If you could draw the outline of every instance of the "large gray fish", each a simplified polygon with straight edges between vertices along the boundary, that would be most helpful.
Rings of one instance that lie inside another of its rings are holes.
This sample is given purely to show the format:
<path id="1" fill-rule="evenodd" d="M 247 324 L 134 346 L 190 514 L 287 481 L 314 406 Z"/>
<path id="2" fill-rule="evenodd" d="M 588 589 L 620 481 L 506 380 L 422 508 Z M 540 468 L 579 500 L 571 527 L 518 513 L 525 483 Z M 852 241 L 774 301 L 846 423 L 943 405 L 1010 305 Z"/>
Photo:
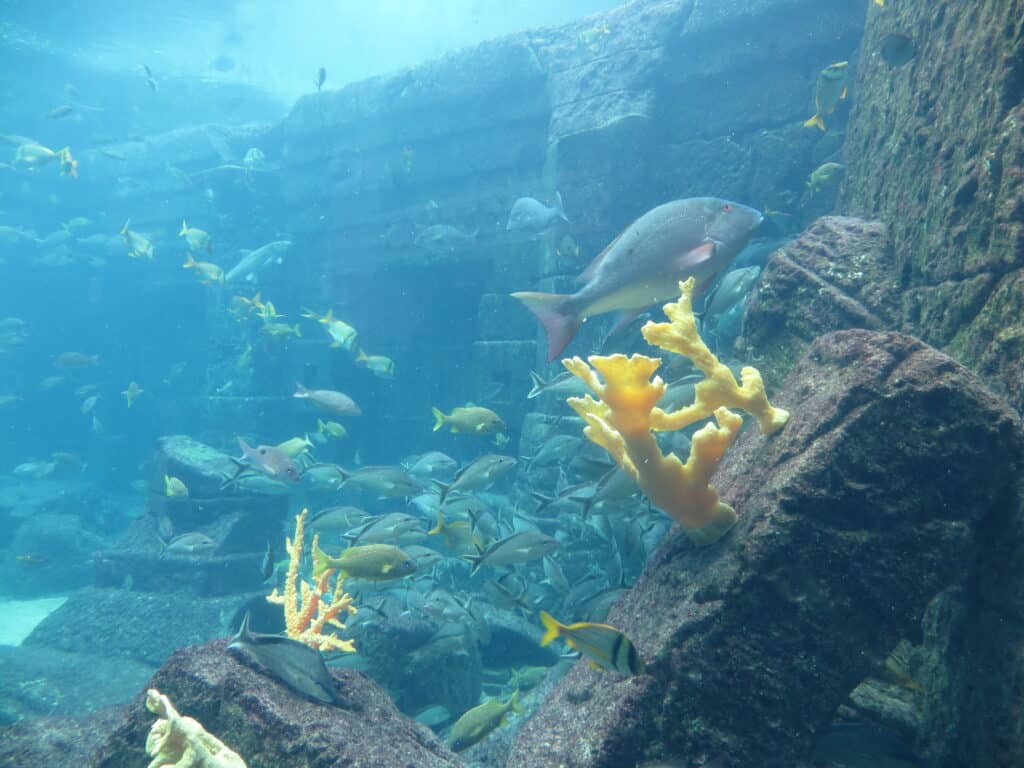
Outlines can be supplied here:
<path id="1" fill-rule="evenodd" d="M 561 196 L 557 191 L 555 205 L 550 207 L 531 197 L 525 197 L 517 199 L 512 206 L 506 228 L 507 232 L 517 231 L 529 233 L 539 233 L 550 227 L 559 221 L 568 223 L 568 219 L 564 212 Z"/>
<path id="2" fill-rule="evenodd" d="M 495 454 L 488 454 L 478 458 L 458 471 L 450 484 L 444 484 L 439 481 L 434 481 L 437 486 L 441 488 L 440 501 L 442 505 L 448 495 L 454 492 L 460 492 L 464 493 L 477 490 L 485 490 L 510 471 L 516 464 L 516 458 Z"/>
<path id="3" fill-rule="evenodd" d="M 544 394 L 550 394 L 555 396 L 566 397 L 574 396 L 578 397 L 589 393 L 589 388 L 581 379 L 565 370 L 547 381 L 534 371 L 529 371 L 533 387 L 527 395 L 527 399 L 532 399 Z"/>
<path id="4" fill-rule="evenodd" d="M 315 701 L 323 703 L 334 703 L 337 699 L 333 680 L 318 650 L 283 635 L 272 635 L 256 633 L 249 629 L 249 614 L 246 613 L 239 630 L 233 637 L 228 650 L 248 661 L 255 661 L 271 675 L 289 687 Z"/>
<path id="5" fill-rule="evenodd" d="M 292 245 L 292 241 L 272 241 L 252 251 L 243 251 L 243 255 L 238 264 L 226 273 L 225 277 L 226 283 L 244 279 L 251 281 L 264 269 L 272 263 L 281 263 Z"/>
<path id="6" fill-rule="evenodd" d="M 385 543 L 392 543 L 404 535 L 416 531 L 421 531 L 419 519 L 404 513 L 395 512 L 374 518 L 347 532 L 344 537 L 354 544 Z"/>
<path id="7" fill-rule="evenodd" d="M 515 533 L 500 541 L 494 543 L 478 555 L 468 555 L 464 557 L 472 563 L 471 573 L 475 573 L 481 566 L 501 567 L 509 565 L 536 561 L 553 552 L 560 546 L 558 541 L 535 528 Z"/>
<path id="8" fill-rule="evenodd" d="M 376 493 L 382 497 L 408 497 L 418 495 L 423 489 L 416 479 L 400 467 L 384 466 L 366 466 L 351 472 L 337 468 L 343 479 L 343 485 L 356 485 L 368 491 Z"/>
<path id="9" fill-rule="evenodd" d="M 694 276 L 698 282 L 698 293 L 706 289 L 713 279 L 741 251 L 764 218 L 761 213 L 749 207 L 720 199 L 707 197 L 676 200 L 654 208 L 632 223 L 602 251 L 578 278 L 584 285 L 572 295 L 520 292 L 512 294 L 537 316 L 545 328 L 548 340 L 548 361 L 554 360 L 564 349 L 587 317 L 611 311 L 622 312 L 617 328 L 625 325 L 639 312 L 654 304 L 679 297 L 679 281 Z"/>

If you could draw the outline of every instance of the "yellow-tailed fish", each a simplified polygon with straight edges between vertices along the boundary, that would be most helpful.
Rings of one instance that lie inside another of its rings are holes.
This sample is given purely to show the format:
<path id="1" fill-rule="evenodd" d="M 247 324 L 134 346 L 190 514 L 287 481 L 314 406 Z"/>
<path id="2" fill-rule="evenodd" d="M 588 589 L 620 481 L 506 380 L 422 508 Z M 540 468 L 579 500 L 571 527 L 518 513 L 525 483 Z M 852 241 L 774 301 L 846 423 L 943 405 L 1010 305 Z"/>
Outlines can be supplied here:
<path id="1" fill-rule="evenodd" d="M 217 265 L 210 262 L 200 261 L 196 261 L 193 257 L 191 253 L 186 255 L 186 260 L 182 267 L 188 269 L 194 269 L 199 278 L 201 283 L 209 285 L 210 284 L 224 283 L 225 278 L 223 269 Z"/>
<path id="2" fill-rule="evenodd" d="M 399 579 L 416 572 L 416 563 L 414 559 L 397 546 L 386 544 L 367 544 L 349 547 L 336 557 L 328 556 L 318 545 L 313 551 L 313 574 L 316 579 L 328 569 L 337 569 L 342 576 L 377 581 Z"/>
<path id="3" fill-rule="evenodd" d="M 505 431 L 505 425 L 501 418 L 493 411 L 485 407 L 468 405 L 461 407 L 454 408 L 450 414 L 445 414 L 435 406 L 432 410 L 435 420 L 433 431 L 437 431 L 446 426 L 453 432 L 476 434 L 490 434 Z"/>
<path id="4" fill-rule="evenodd" d="M 472 708 L 463 714 L 453 725 L 451 731 L 451 748 L 456 752 L 464 750 L 478 743 L 486 737 L 497 728 L 504 724 L 510 711 L 520 714 L 524 711 L 520 705 L 518 691 L 514 691 L 508 702 L 503 703 L 498 700 L 489 701 Z"/>
<path id="5" fill-rule="evenodd" d="M 205 250 L 210 253 L 212 246 L 211 238 L 208 233 L 204 230 L 192 227 L 188 227 L 184 219 L 178 236 L 185 238 L 187 244 L 190 250 Z"/>
<path id="6" fill-rule="evenodd" d="M 135 381 L 131 381 L 126 389 L 120 393 L 126 398 L 128 408 L 130 408 L 137 399 L 144 391 Z"/>
<path id="7" fill-rule="evenodd" d="M 815 99 L 816 103 L 816 113 L 804 123 L 805 127 L 817 127 L 823 131 L 827 129 L 823 118 L 832 114 L 840 102 L 847 97 L 847 81 L 849 66 L 847 61 L 842 61 L 830 65 L 820 72 L 817 79 Z"/>
<path id="8" fill-rule="evenodd" d="M 540 611 L 540 617 L 546 631 L 540 642 L 541 646 L 545 646 L 557 638 L 562 638 L 565 642 L 590 660 L 591 666 L 618 672 L 625 675 L 637 675 L 643 671 L 643 664 L 629 638 L 619 630 L 609 625 L 586 622 L 580 622 L 568 625 L 560 623 L 545 611 Z"/>
<path id="9" fill-rule="evenodd" d="M 176 477 L 164 475 L 165 495 L 169 497 L 185 497 L 189 496 L 188 488 L 182 480 Z"/>

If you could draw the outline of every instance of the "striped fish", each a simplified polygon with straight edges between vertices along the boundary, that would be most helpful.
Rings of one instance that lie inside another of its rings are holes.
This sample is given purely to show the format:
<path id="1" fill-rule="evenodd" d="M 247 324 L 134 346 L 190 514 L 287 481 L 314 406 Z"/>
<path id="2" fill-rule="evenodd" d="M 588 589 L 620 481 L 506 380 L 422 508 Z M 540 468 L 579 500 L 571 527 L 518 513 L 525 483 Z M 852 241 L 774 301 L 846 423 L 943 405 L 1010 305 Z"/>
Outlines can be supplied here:
<path id="1" fill-rule="evenodd" d="M 619 672 L 625 675 L 633 675 L 642 674 L 643 664 L 633 644 L 625 634 L 610 625 L 587 622 L 580 622 L 568 625 L 562 624 L 545 611 L 540 611 L 540 617 L 546 631 L 540 642 L 542 647 L 560 637 L 574 649 L 590 659 L 591 666 Z"/>

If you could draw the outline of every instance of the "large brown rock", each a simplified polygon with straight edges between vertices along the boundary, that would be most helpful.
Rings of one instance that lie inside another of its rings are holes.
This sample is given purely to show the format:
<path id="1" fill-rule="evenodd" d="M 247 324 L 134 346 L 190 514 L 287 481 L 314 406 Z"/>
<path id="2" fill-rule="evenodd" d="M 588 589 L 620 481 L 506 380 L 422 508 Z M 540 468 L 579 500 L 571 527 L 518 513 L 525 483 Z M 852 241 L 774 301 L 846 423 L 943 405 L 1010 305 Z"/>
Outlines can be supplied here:
<path id="1" fill-rule="evenodd" d="M 800 236 L 771 255 L 761 275 L 756 292 L 748 299 L 740 348 L 749 351 L 769 384 L 778 384 L 811 343 L 823 333 L 856 328 L 887 330 L 898 328 L 900 277 L 895 266 L 888 229 L 883 223 L 848 217 L 825 216 L 815 221 Z"/>
<path id="2" fill-rule="evenodd" d="M 196 718 L 204 727 L 244 758 L 249 768 L 310 768 L 322 766 L 345 766 L 349 768 L 377 768 L 381 766 L 415 766 L 419 768 L 451 768 L 461 763 L 428 728 L 402 716 L 383 690 L 367 676 L 348 670 L 333 670 L 339 700 L 337 705 L 324 705 L 307 700 L 272 679 L 258 673 L 226 652 L 227 641 L 222 640 L 177 651 L 147 685 L 167 694 L 181 714 Z M 154 718 L 144 707 L 144 691 L 128 709 L 125 719 L 92 760 L 92 768 L 134 768 L 147 763 L 142 750 Z"/>
<path id="3" fill-rule="evenodd" d="M 906 327 L 932 344 L 945 346 L 957 358 L 998 378 L 1019 406 L 1024 400 L 1020 378 L 1022 353 L 1020 308 L 1024 300 L 1024 104 L 1024 0 L 906 0 L 870 10 L 863 40 L 844 155 L 849 166 L 840 192 L 839 211 L 889 223 L 899 269 L 908 274 L 908 290 L 902 311 Z M 914 59 L 901 67 L 891 67 L 880 53 L 885 36 L 896 33 L 911 37 L 918 51 Z"/>
<path id="4" fill-rule="evenodd" d="M 1022 459 L 1019 419 L 971 373 L 941 353 L 906 335 L 855 330 L 829 334 L 813 343 L 774 400 L 794 413 L 788 427 L 770 440 L 749 429 L 727 457 L 715 479 L 724 498 L 740 512 L 740 523 L 719 544 L 698 550 L 677 530 L 667 536 L 634 589 L 611 611 L 609 622 L 627 631 L 648 663 L 648 675 L 625 679 L 578 664 L 521 731 L 508 764 L 515 767 L 630 768 L 646 756 L 680 756 L 696 764 L 719 757 L 725 766 L 762 766 L 769 760 L 806 760 L 816 738 L 851 691 L 899 641 L 916 630 L 931 599 L 947 587 L 971 583 L 980 550 L 999 538 L 1017 504 L 1014 478 Z"/>

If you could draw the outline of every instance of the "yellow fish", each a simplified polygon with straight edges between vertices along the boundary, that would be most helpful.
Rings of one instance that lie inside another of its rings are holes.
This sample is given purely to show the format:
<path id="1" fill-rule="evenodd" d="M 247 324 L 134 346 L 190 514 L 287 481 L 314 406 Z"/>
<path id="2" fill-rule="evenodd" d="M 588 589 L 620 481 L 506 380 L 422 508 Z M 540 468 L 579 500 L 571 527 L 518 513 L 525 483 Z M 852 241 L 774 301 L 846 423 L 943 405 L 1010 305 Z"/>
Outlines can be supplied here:
<path id="1" fill-rule="evenodd" d="M 120 233 L 129 249 L 128 257 L 133 258 L 145 258 L 151 261 L 154 257 L 154 253 L 152 244 L 146 237 L 129 229 L 130 218 L 122 228 Z"/>
<path id="2" fill-rule="evenodd" d="M 484 407 L 468 405 L 454 408 L 451 413 L 446 415 L 436 407 L 431 408 L 436 422 L 432 431 L 437 431 L 445 426 L 449 426 L 452 432 L 479 434 L 488 434 L 504 432 L 506 427 L 501 418 L 494 412 Z"/>
<path id="3" fill-rule="evenodd" d="M 568 625 L 562 624 L 542 609 L 539 614 L 545 629 L 545 633 L 540 642 L 541 647 L 546 646 L 555 639 L 561 638 L 574 649 L 589 659 L 592 667 L 616 671 L 625 675 L 637 675 L 643 671 L 643 663 L 631 641 L 619 630 L 609 625 L 589 622 L 580 622 Z"/>
<path id="4" fill-rule="evenodd" d="M 319 434 L 336 439 L 348 437 L 347 430 L 340 423 L 333 421 L 325 421 L 318 419 L 318 430 Z"/>
<path id="5" fill-rule="evenodd" d="M 294 459 L 308 452 L 313 447 L 313 443 L 309 439 L 308 435 L 301 437 L 294 437 L 277 445 L 276 448 L 285 454 L 290 458 Z"/>
<path id="6" fill-rule="evenodd" d="M 367 355 L 361 348 L 355 358 L 355 362 L 370 370 L 372 373 L 380 378 L 390 379 L 394 377 L 394 362 L 388 357 L 381 355 Z"/>
<path id="7" fill-rule="evenodd" d="M 135 401 L 144 391 L 135 381 L 131 381 L 126 390 L 122 391 L 121 393 L 127 401 L 128 409 L 132 406 Z"/>
<path id="8" fill-rule="evenodd" d="M 182 480 L 176 477 L 164 475 L 165 487 L 165 495 L 169 497 L 189 497 L 189 492 L 187 487 Z"/>
<path id="9" fill-rule="evenodd" d="M 182 267 L 195 269 L 201 283 L 206 284 L 224 283 L 225 279 L 224 273 L 221 267 L 210 262 L 196 261 L 189 252 Z"/>
<path id="10" fill-rule="evenodd" d="M 805 127 L 817 127 L 823 131 L 827 130 L 823 118 L 833 113 L 840 102 L 847 97 L 848 61 L 842 61 L 830 65 L 819 73 L 816 86 L 816 114 L 804 123 Z"/>
<path id="11" fill-rule="evenodd" d="M 208 233 L 201 229 L 188 227 L 185 220 L 183 219 L 182 226 L 178 236 L 184 237 L 190 250 L 205 250 L 209 253 L 212 247 L 211 239 Z"/>

